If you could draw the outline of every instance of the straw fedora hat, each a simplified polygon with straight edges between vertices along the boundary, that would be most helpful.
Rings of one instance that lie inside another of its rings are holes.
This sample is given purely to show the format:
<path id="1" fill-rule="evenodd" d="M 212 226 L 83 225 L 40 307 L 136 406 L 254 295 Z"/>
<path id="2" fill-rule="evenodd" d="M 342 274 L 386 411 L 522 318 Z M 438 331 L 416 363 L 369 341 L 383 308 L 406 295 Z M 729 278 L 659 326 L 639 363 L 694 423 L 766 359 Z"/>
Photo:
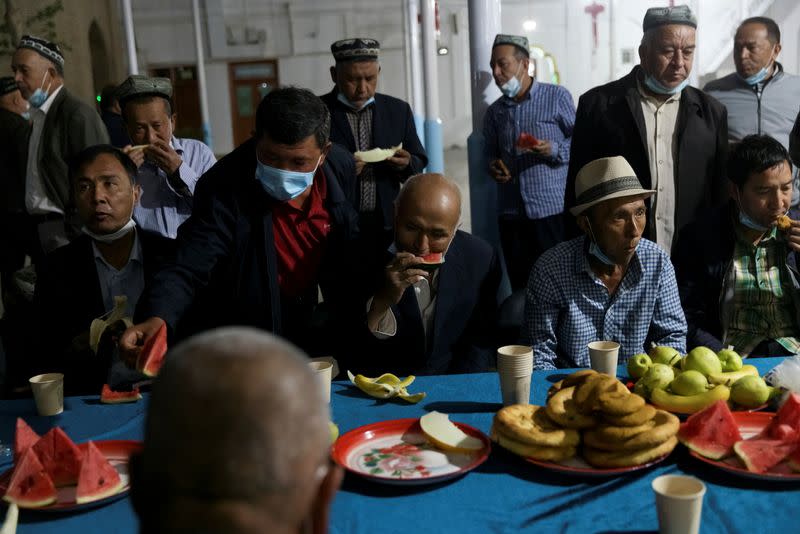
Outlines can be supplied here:
<path id="1" fill-rule="evenodd" d="M 615 156 L 593 160 L 582 167 L 577 175 L 575 185 L 576 193 L 575 206 L 570 209 L 573 215 L 578 216 L 589 208 L 605 200 L 629 196 L 646 195 L 646 199 L 657 191 L 644 189 L 627 160 L 621 156 Z"/>

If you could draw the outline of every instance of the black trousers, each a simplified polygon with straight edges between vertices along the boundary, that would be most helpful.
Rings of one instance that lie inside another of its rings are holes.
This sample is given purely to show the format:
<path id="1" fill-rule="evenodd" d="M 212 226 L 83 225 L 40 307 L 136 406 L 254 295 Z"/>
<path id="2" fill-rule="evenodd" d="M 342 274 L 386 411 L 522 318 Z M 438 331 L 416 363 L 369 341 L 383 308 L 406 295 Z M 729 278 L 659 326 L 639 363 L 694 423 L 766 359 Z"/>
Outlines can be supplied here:
<path id="1" fill-rule="evenodd" d="M 513 291 L 526 288 L 531 268 L 542 253 L 565 240 L 564 227 L 564 215 L 560 213 L 555 215 L 539 219 L 517 218 L 499 218 L 498 222 L 502 248 L 511 285 Z"/>

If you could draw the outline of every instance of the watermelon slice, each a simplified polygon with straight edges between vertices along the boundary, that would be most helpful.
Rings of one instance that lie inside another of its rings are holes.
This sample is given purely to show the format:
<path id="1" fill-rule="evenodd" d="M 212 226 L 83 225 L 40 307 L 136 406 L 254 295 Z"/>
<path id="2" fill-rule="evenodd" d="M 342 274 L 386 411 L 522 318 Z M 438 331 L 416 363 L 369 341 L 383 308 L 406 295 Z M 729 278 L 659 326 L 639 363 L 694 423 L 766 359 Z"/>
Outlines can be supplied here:
<path id="1" fill-rule="evenodd" d="M 800 439 L 800 394 L 791 393 L 771 421 L 757 437 L 759 439 L 790 439 L 792 429 L 795 439 Z"/>
<path id="2" fill-rule="evenodd" d="M 55 485 L 60 486 L 70 485 L 77 482 L 80 469 L 81 452 L 68 436 L 58 427 L 54 427 L 40 438 L 31 448 L 38 456 L 42 464 Z"/>
<path id="3" fill-rule="evenodd" d="M 414 265 L 413 268 L 421 269 L 430 272 L 432 272 L 440 267 L 444 262 L 444 253 L 431 253 L 426 255 L 421 256 L 423 262 L 419 264 Z"/>
<path id="4" fill-rule="evenodd" d="M 518 138 L 516 142 L 516 146 L 521 149 L 532 149 L 538 146 L 540 142 L 538 139 L 531 134 L 526 132 L 522 132 Z"/>
<path id="5" fill-rule="evenodd" d="M 797 449 L 798 443 L 794 440 L 789 441 L 769 439 L 750 439 L 737 442 L 734 446 L 734 451 L 739 458 L 745 465 L 749 471 L 759 473 L 764 473 L 782 461 Z"/>
<path id="6" fill-rule="evenodd" d="M 108 384 L 104 384 L 101 391 L 100 402 L 108 404 L 125 403 L 135 402 L 142 399 L 139 388 L 134 388 L 130 391 L 113 391 Z"/>
<path id="7" fill-rule="evenodd" d="M 82 458 L 76 493 L 76 503 L 81 504 L 102 499 L 118 493 L 124 485 L 117 471 L 110 463 L 92 441 L 88 441 L 86 450 Z"/>
<path id="8" fill-rule="evenodd" d="M 798 446 L 793 453 L 789 455 L 788 459 L 788 463 L 791 468 L 795 471 L 800 472 L 800 446 Z"/>
<path id="9" fill-rule="evenodd" d="M 16 466 L 3 499 L 10 503 L 16 503 L 19 507 L 34 508 L 45 506 L 54 502 L 57 497 L 57 491 L 53 482 L 32 448 L 28 448 L 23 453 L 21 459 Z"/>
<path id="10" fill-rule="evenodd" d="M 15 435 L 14 440 L 14 459 L 15 463 L 18 463 L 26 449 L 35 444 L 41 437 L 21 418 L 17 418 Z"/>
<path id="11" fill-rule="evenodd" d="M 166 323 L 163 323 L 156 333 L 147 339 L 137 359 L 137 369 L 147 376 L 152 377 L 156 376 L 159 372 L 164 360 L 167 350 L 167 330 Z"/>
<path id="12" fill-rule="evenodd" d="M 718 400 L 717 402 L 690 416 L 680 427 L 678 434 L 678 438 L 684 445 L 705 457 L 717 460 L 732 454 L 734 444 L 742 440 L 740 432 L 726 401 Z"/>

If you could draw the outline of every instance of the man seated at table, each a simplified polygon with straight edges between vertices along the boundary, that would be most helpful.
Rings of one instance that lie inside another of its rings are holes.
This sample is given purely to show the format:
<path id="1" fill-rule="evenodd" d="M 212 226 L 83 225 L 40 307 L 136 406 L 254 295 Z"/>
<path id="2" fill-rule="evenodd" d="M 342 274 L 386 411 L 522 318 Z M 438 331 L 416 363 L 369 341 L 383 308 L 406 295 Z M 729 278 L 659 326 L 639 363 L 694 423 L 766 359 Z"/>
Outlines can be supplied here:
<path id="1" fill-rule="evenodd" d="M 360 352 L 362 357 L 355 370 L 363 374 L 389 372 L 405 374 L 436 374 L 486 371 L 496 348 L 494 340 L 498 291 L 501 275 L 497 252 L 486 242 L 458 229 L 461 213 L 461 197 L 457 184 L 440 174 L 424 174 L 410 177 L 396 199 L 394 219 L 395 240 L 377 274 L 372 296 L 367 304 L 366 331 L 362 328 Z M 433 253 L 442 253 L 444 264 L 431 270 L 420 269 L 422 257 Z"/>
<path id="2" fill-rule="evenodd" d="M 165 321 L 172 335 L 182 336 L 218 326 L 235 324 L 255 326 L 276 333 L 312 353 L 330 352 L 336 343 L 335 334 L 323 335 L 314 320 L 320 286 L 328 309 L 335 310 L 338 303 L 351 306 L 354 299 L 353 273 L 348 267 L 355 255 L 358 216 L 338 182 L 323 165 L 330 149 L 330 115 L 321 100 L 306 89 L 287 87 L 273 90 L 258 104 L 255 135 L 221 160 L 197 183 L 191 217 L 180 226 L 176 243 L 177 259 L 156 274 L 142 297 L 136 315 L 143 320 L 129 329 L 121 339 L 121 348 L 131 363 L 140 347 Z M 347 316 L 334 310 L 332 317 Z"/>
<path id="3" fill-rule="evenodd" d="M 624 363 L 634 354 L 647 351 L 651 342 L 685 351 L 686 323 L 680 304 L 673 268 L 668 255 L 654 243 L 642 237 L 646 221 L 645 201 L 655 191 L 643 189 L 631 166 L 622 156 L 595 159 L 580 170 L 575 181 L 576 204 L 571 211 L 584 235 L 553 247 L 542 255 L 533 268 L 528 282 L 523 330 L 524 343 L 534 346 L 535 369 L 589 367 L 588 342 L 609 339 L 620 343 L 619 363 Z"/>
<path id="4" fill-rule="evenodd" d="M 36 366 L 45 371 L 59 370 L 66 374 L 65 384 L 70 392 L 98 394 L 107 377 L 109 361 L 98 358 L 89 345 L 89 331 L 92 320 L 110 312 L 114 308 L 115 296 L 127 297 L 125 316 L 131 317 L 148 275 L 168 258 L 173 247 L 173 242 L 155 233 L 137 229 L 132 217 L 134 208 L 139 198 L 139 188 L 135 181 L 138 170 L 128 156 L 110 145 L 97 145 L 81 151 L 72 162 L 69 170 L 73 197 L 83 229 L 83 234 L 68 244 L 47 255 L 44 261 L 38 264 L 34 300 L 38 317 L 35 343 L 38 349 Z"/>
<path id="5" fill-rule="evenodd" d="M 716 350 L 731 344 L 741 355 L 774 356 L 794 354 L 800 351 L 800 298 L 797 274 L 796 253 L 800 248 L 800 215 L 795 208 L 788 214 L 794 220 L 785 231 L 776 227 L 776 220 L 788 211 L 792 197 L 792 164 L 786 149 L 773 137 L 752 134 L 733 147 L 729 157 L 730 202 L 696 220 L 679 235 L 674 258 L 679 290 L 687 318 L 689 347 L 704 345 Z"/>
<path id="6" fill-rule="evenodd" d="M 328 510 L 344 473 L 329 462 L 329 411 L 303 353 L 272 335 L 245 327 L 229 327 L 206 332 L 185 341 L 170 352 L 155 384 L 148 409 L 143 451 L 131 459 L 131 495 L 142 533 L 157 532 L 272 533 L 327 532 Z"/>

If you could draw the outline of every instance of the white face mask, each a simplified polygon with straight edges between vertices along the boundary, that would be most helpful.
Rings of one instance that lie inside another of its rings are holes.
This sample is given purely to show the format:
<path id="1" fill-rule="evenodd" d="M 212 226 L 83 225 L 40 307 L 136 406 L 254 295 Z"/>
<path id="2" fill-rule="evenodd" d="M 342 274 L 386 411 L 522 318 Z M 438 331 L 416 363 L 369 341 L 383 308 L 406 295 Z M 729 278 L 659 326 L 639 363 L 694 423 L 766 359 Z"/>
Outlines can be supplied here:
<path id="1" fill-rule="evenodd" d="M 500 87 L 501 92 L 508 98 L 514 98 L 518 95 L 521 88 L 521 83 L 518 77 L 522 66 L 521 62 L 514 76 L 502 85 Z"/>
<path id="2" fill-rule="evenodd" d="M 82 232 L 90 237 L 94 240 L 103 243 L 111 243 L 123 237 L 132 231 L 133 231 L 136 225 L 135 221 L 131 218 L 122 228 L 110 234 L 97 234 L 93 232 L 85 226 L 82 227 Z"/>

